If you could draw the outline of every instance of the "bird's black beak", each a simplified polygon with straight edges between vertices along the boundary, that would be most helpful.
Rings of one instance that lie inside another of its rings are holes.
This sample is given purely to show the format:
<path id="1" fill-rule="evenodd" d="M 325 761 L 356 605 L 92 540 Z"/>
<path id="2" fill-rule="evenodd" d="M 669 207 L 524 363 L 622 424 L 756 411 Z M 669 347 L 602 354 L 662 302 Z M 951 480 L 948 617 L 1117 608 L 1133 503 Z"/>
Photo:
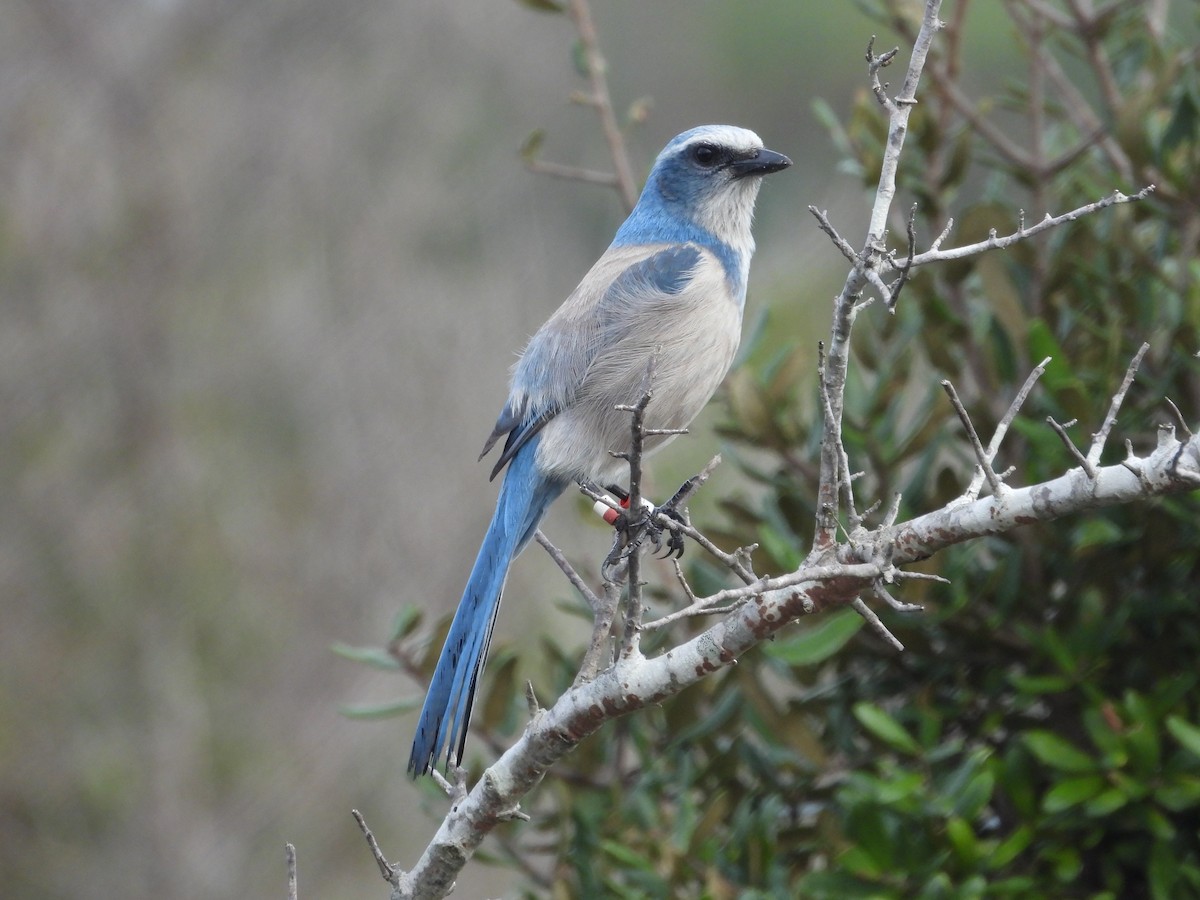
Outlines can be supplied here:
<path id="1" fill-rule="evenodd" d="M 768 149 L 763 148 L 756 151 L 750 156 L 732 162 L 727 166 L 735 179 L 753 175 L 760 176 L 783 170 L 792 165 L 792 161 L 784 155 Z"/>

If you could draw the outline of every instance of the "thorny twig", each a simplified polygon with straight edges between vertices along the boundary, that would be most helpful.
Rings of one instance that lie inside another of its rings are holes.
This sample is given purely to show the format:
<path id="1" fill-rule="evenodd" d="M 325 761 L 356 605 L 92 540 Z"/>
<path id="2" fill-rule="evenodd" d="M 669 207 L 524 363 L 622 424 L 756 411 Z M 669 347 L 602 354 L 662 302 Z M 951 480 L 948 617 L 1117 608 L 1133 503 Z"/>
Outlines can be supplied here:
<path id="1" fill-rule="evenodd" d="M 387 861 L 373 833 L 366 823 L 361 813 L 356 809 L 352 809 L 351 812 L 366 840 L 373 856 L 378 866 L 383 879 L 395 887 L 399 881 L 399 869 Z"/>
<path id="2" fill-rule="evenodd" d="M 1000 495 L 1003 489 L 1002 483 L 991 465 L 991 459 L 983 447 L 976 430 L 952 383 L 948 380 L 942 380 L 941 384 L 947 394 L 954 409 L 963 425 L 976 457 L 977 465 L 982 471 L 994 495 Z"/>
<path id="3" fill-rule="evenodd" d="M 551 542 L 539 528 L 535 533 L 535 540 L 543 547 L 571 584 L 583 597 L 594 614 L 598 613 L 603 605 L 603 601 L 593 592 L 578 572 L 573 567 L 559 548 Z"/>
<path id="4" fill-rule="evenodd" d="M 1087 462 L 1093 466 L 1098 463 L 1109 434 L 1116 421 L 1120 408 L 1129 389 L 1132 384 L 1142 360 L 1149 348 L 1149 343 L 1144 342 L 1135 354 L 1128 367 L 1121 385 L 1113 396 L 1107 413 L 1098 432 L 1094 436 L 1093 442 L 1087 455 Z"/>
<path id="5" fill-rule="evenodd" d="M 1021 226 L 1017 231 L 1001 237 L 994 228 L 986 240 L 950 249 L 931 249 L 912 258 L 910 265 L 914 267 L 976 255 L 989 250 L 1004 249 L 1018 242 L 1060 225 L 1115 205 L 1138 201 L 1147 198 L 1155 189 L 1155 185 L 1147 185 L 1135 194 L 1127 195 L 1118 190 L 1097 201 L 1053 217 L 1048 213 L 1037 223 L 1028 227 Z M 895 263 L 889 263 L 893 269 L 900 269 Z"/>
<path id="6" fill-rule="evenodd" d="M 643 536 L 634 537 L 634 529 L 651 526 L 649 515 L 642 505 L 642 466 L 645 438 L 650 433 L 645 426 L 646 410 L 653 397 L 653 385 L 656 361 L 652 356 L 647 365 L 643 378 L 641 395 L 637 403 L 631 406 L 617 406 L 631 414 L 631 444 L 629 453 L 613 453 L 629 464 L 629 502 L 627 526 L 623 534 L 618 536 L 618 546 L 622 539 L 628 544 L 622 556 L 626 561 L 628 585 L 622 651 L 627 656 L 638 655 L 643 607 L 640 576 L 640 552 Z"/>
<path id="7" fill-rule="evenodd" d="M 1008 429 L 1027 399 L 1029 394 L 1051 360 L 1051 357 L 1045 357 L 1032 371 L 1014 398 L 1007 411 L 997 425 L 984 455 L 989 464 L 994 460 Z M 976 500 L 985 478 L 984 471 L 978 468 L 963 496 L 967 500 Z"/>
<path id="8" fill-rule="evenodd" d="M 1091 480 L 1095 481 L 1096 473 L 1095 468 L 1081 452 L 1068 435 L 1066 429 L 1074 425 L 1077 420 L 1072 420 L 1066 423 L 1060 424 L 1051 416 L 1047 416 L 1046 421 L 1056 433 L 1069 452 Z"/>

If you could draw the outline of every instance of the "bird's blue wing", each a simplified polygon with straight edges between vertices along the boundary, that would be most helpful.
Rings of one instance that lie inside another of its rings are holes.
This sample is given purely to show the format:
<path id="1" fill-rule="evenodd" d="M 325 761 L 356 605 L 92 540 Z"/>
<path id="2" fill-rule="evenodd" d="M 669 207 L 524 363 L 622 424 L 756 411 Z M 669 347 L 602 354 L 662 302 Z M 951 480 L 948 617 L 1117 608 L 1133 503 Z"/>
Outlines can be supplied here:
<path id="1" fill-rule="evenodd" d="M 500 436 L 507 434 L 508 436 L 501 454 L 489 476 L 489 480 L 493 480 L 525 444 L 531 439 L 559 412 L 561 408 L 549 408 L 536 417 L 526 421 L 520 413 L 509 404 L 503 410 L 480 455 L 480 460 L 488 453 Z"/>
<path id="2" fill-rule="evenodd" d="M 701 251 L 696 245 L 688 243 L 667 247 L 627 267 L 611 284 L 600 303 L 600 307 L 606 307 L 615 302 L 624 302 L 623 298 L 640 295 L 667 294 L 678 294 L 690 279 L 701 258 Z"/>
<path id="3" fill-rule="evenodd" d="M 586 277 L 569 302 L 537 332 L 528 345 L 514 375 L 513 391 L 479 457 L 486 455 L 502 436 L 507 435 L 504 448 L 490 476 L 493 480 L 524 445 L 570 403 L 595 358 L 622 339 L 633 324 L 631 309 L 653 303 L 656 297 L 679 294 L 688 283 L 701 259 L 701 249 L 693 244 L 679 244 L 654 251 L 630 263 L 605 286 L 590 284 Z M 599 263 L 594 271 L 603 271 Z M 623 248 L 626 253 L 636 248 Z"/>

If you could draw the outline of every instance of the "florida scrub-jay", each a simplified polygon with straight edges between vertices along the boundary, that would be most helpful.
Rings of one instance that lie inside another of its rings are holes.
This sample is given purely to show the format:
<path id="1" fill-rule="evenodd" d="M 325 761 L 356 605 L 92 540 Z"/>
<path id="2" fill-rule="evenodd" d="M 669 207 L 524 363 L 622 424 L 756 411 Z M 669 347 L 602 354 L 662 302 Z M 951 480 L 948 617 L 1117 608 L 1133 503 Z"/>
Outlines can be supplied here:
<path id="1" fill-rule="evenodd" d="M 407 770 L 415 777 L 429 771 L 444 753 L 448 762 L 460 763 L 476 685 L 487 651 L 509 565 L 532 537 L 549 505 L 574 481 L 612 482 L 627 464 L 610 453 L 630 450 L 630 416 L 614 407 L 637 402 L 649 361 L 654 358 L 654 395 L 645 419 L 646 428 L 682 429 L 702 410 L 728 371 L 739 342 L 748 271 L 754 247 L 750 224 L 762 176 L 789 167 L 790 159 L 766 148 L 755 133 L 738 127 L 713 125 L 694 128 L 672 139 L 657 158 L 639 200 L 612 243 L 565 302 L 533 336 L 513 370 L 509 396 L 480 458 L 505 437 L 492 479 L 507 466 L 495 511 L 438 660 L 419 720 Z M 647 436 L 646 449 L 663 445 L 667 436 Z"/>

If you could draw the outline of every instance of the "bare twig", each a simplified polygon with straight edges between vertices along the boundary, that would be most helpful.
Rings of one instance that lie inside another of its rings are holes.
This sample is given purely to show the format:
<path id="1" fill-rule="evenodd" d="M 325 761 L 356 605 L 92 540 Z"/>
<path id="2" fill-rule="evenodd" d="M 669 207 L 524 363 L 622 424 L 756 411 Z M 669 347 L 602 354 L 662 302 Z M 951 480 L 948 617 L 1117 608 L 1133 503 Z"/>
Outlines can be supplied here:
<path id="1" fill-rule="evenodd" d="M 731 570 L 739 579 L 748 584 L 754 582 L 757 578 L 749 564 L 750 554 L 759 546 L 755 544 L 740 548 L 731 553 L 723 551 L 701 532 L 687 523 L 682 524 L 676 523 L 675 527 L 679 529 L 683 534 Z"/>
<path id="2" fill-rule="evenodd" d="M 564 555 L 540 529 L 535 532 L 535 539 L 546 551 L 571 584 L 583 597 L 594 615 L 599 612 L 603 604 L 599 597 L 590 588 Z"/>
<path id="3" fill-rule="evenodd" d="M 907 283 L 909 278 L 915 253 L 916 238 L 915 229 L 915 219 L 918 207 L 914 202 L 911 208 L 907 223 L 906 230 L 908 242 L 907 257 L 903 266 L 899 267 L 900 276 L 896 281 L 886 299 L 888 311 L 894 312 L 901 292 Z"/>
<path id="4" fill-rule="evenodd" d="M 467 790 L 468 774 L 466 768 L 459 766 L 454 766 L 448 771 L 455 781 L 448 781 L 437 769 L 431 769 L 430 773 L 435 782 L 450 800 L 452 805 L 460 801 L 466 794 Z"/>
<path id="5" fill-rule="evenodd" d="M 893 493 L 892 498 L 882 520 L 881 524 L 885 526 L 892 525 L 898 516 L 902 498 L 901 492 L 897 491 Z"/>
<path id="6" fill-rule="evenodd" d="M 697 601 L 681 609 L 648 622 L 643 625 L 643 631 L 649 631 L 659 629 L 685 618 L 695 617 L 705 615 L 718 615 L 727 613 L 736 609 L 750 598 L 742 598 L 727 605 L 714 605 L 704 601 Z"/>
<path id="7" fill-rule="evenodd" d="M 1109 434 L 1115 424 L 1120 408 L 1140 366 L 1142 360 L 1149 348 L 1149 344 L 1144 342 L 1135 354 L 1128 367 L 1121 385 L 1113 396 L 1109 409 L 1098 432 L 1093 437 L 1093 442 L 1087 455 L 1087 460 L 1093 467 L 1098 463 Z"/>
<path id="8" fill-rule="evenodd" d="M 532 682 L 527 680 L 525 692 L 528 715 L 532 720 L 542 709 L 538 701 Z"/>
<path id="9" fill-rule="evenodd" d="M 818 210 L 815 206 L 809 205 L 807 210 L 816 218 L 819 228 L 829 236 L 834 245 L 848 261 L 853 263 L 857 262 L 857 254 L 853 248 L 837 231 L 828 217 L 828 211 Z"/>
<path id="10" fill-rule="evenodd" d="M 386 860 L 376 839 L 361 813 L 356 809 L 352 809 L 351 812 L 366 840 L 373 856 L 378 866 L 383 879 L 394 887 L 399 885 L 399 870 Z"/>
<path id="11" fill-rule="evenodd" d="M 1170 409 L 1182 434 L 1186 440 L 1190 440 L 1193 434 L 1187 422 L 1174 402 L 1168 397 L 1163 398 Z"/>
<path id="12" fill-rule="evenodd" d="M 848 456 L 843 443 L 839 442 L 836 449 L 838 455 L 837 480 L 847 512 L 847 517 L 852 529 L 857 528 L 862 522 L 856 510 Z M 836 429 L 829 387 L 826 379 L 825 357 L 823 344 L 818 344 L 818 380 L 826 434 Z M 835 520 L 831 524 L 837 524 Z"/>
<path id="13" fill-rule="evenodd" d="M 646 516 L 646 525 L 650 525 L 649 516 L 643 508 L 641 487 L 644 447 L 646 410 L 652 398 L 656 362 L 653 356 L 648 361 L 643 379 L 641 395 L 637 403 L 627 410 L 631 413 L 631 443 L 629 453 L 625 457 L 629 465 L 629 524 L 632 528 L 640 517 Z M 625 656 L 638 656 L 643 608 L 640 575 L 640 542 L 627 549 L 628 581 L 622 651 Z"/>
<path id="14" fill-rule="evenodd" d="M 907 570 L 895 570 L 891 575 L 898 580 L 923 580 L 932 581 L 948 585 L 952 583 L 949 579 L 935 574 L 911 571 Z"/>
<path id="15" fill-rule="evenodd" d="M 881 107 L 890 112 L 894 107 L 894 102 L 887 96 L 886 91 L 888 84 L 880 81 L 878 72 L 889 65 L 897 55 L 900 47 L 896 47 L 876 57 L 873 51 L 876 36 L 872 35 L 867 48 L 866 57 L 868 64 L 868 70 L 872 91 Z"/>
<path id="16" fill-rule="evenodd" d="M 1066 448 L 1091 480 L 1095 481 L 1096 473 L 1095 468 L 1076 446 L 1066 432 L 1066 428 L 1075 424 L 1075 420 L 1062 424 L 1058 423 L 1052 416 L 1047 416 L 1047 422 L 1057 434 Z"/>
<path id="17" fill-rule="evenodd" d="M 570 0 L 569 11 L 580 37 L 591 89 L 590 102 L 597 111 L 615 169 L 616 184 L 627 212 L 632 210 L 637 200 L 637 188 L 622 136 L 613 107 L 607 84 L 607 64 L 600 50 L 596 31 L 587 0 Z"/>
<path id="18" fill-rule="evenodd" d="M 592 635 L 574 684 L 579 684 L 594 679 L 597 674 L 612 664 L 613 659 L 611 643 L 612 626 L 620 601 L 620 591 L 618 586 L 610 581 L 605 581 L 603 587 L 605 595 L 598 612 L 594 617 Z"/>
<path id="19" fill-rule="evenodd" d="M 978 468 L 982 471 L 994 495 L 1000 495 L 1003 488 L 1000 480 L 991 465 L 991 460 L 983 447 L 973 424 L 952 383 L 948 380 L 941 380 L 941 385 L 947 394 L 954 409 L 963 425 L 975 454 Z"/>
<path id="20" fill-rule="evenodd" d="M 620 182 L 618 176 L 612 173 L 598 171 L 576 166 L 562 164 L 537 158 L 530 158 L 525 160 L 525 167 L 532 172 L 566 180 L 571 180 L 606 187 L 620 188 Z"/>
<path id="21" fill-rule="evenodd" d="M 1044 372 L 1046 367 L 1051 362 L 1051 357 L 1045 357 L 1031 372 L 1013 400 L 1005 414 L 997 425 L 985 453 L 985 457 L 989 464 L 994 460 L 1008 429 L 1019 411 L 1023 406 L 1036 383 Z M 985 479 L 985 471 L 977 470 L 970 484 L 964 494 L 964 498 L 975 500 Z"/>
<path id="22" fill-rule="evenodd" d="M 865 621 L 867 625 L 873 632 L 896 650 L 902 652 L 904 648 L 902 643 L 895 637 L 874 612 L 860 597 L 849 604 Z"/>
<path id="23" fill-rule="evenodd" d="M 907 603 L 897 600 L 880 582 L 876 582 L 872 587 L 872 592 L 889 606 L 897 611 L 906 612 L 912 612 L 923 611 L 924 607 L 919 604 L 915 604 Z"/>
<path id="24" fill-rule="evenodd" d="M 297 863 L 295 847 L 290 843 L 285 843 L 285 852 L 287 871 L 288 890 L 287 894 L 288 900 L 298 900 L 298 888 Z"/>
<path id="25" fill-rule="evenodd" d="M 1155 185 L 1148 185 L 1133 195 L 1127 195 L 1118 190 L 1100 200 L 1056 216 L 1048 214 L 1036 224 L 1002 237 L 993 229 L 987 240 L 946 250 L 932 249 L 916 255 L 910 263 L 915 267 L 937 262 L 965 258 L 990 250 L 1006 248 L 1019 241 L 1060 225 L 1112 206 L 1142 200 L 1155 190 Z M 892 264 L 895 269 L 900 268 Z"/>
<path id="26" fill-rule="evenodd" d="M 672 559 L 671 561 L 677 581 L 685 595 L 688 599 L 689 603 L 693 603 L 697 600 L 695 594 L 685 576 L 681 565 L 678 559 Z"/>

